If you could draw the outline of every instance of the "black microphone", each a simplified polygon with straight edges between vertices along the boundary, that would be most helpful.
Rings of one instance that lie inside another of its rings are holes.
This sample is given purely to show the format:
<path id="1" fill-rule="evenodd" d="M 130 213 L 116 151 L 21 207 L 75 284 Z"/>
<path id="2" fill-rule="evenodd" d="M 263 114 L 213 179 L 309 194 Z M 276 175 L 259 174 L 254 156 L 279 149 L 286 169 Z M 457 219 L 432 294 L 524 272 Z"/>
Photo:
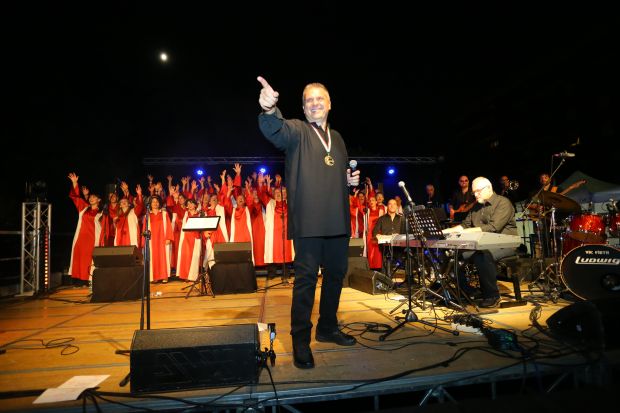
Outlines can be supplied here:
<path id="1" fill-rule="evenodd" d="M 413 201 L 408 191 L 405 186 L 405 184 L 403 181 L 399 181 L 398 184 L 398 186 L 402 189 L 404 194 L 406 198 L 408 203 L 414 205 Z"/>
<path id="2" fill-rule="evenodd" d="M 556 157 L 567 158 L 575 157 L 575 155 L 576 154 L 572 153 L 566 151 L 562 151 L 564 152 L 557 153 L 552 156 Z"/>

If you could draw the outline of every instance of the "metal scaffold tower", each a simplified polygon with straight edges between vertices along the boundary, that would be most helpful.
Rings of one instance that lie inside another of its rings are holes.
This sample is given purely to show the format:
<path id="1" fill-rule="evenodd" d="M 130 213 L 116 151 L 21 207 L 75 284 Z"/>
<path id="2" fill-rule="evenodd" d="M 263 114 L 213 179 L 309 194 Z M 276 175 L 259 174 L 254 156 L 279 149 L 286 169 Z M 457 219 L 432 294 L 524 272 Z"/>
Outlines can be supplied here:
<path id="1" fill-rule="evenodd" d="M 20 295 L 33 295 L 49 287 L 50 265 L 50 247 L 51 217 L 52 205 L 45 202 L 22 202 L 21 258 Z"/>

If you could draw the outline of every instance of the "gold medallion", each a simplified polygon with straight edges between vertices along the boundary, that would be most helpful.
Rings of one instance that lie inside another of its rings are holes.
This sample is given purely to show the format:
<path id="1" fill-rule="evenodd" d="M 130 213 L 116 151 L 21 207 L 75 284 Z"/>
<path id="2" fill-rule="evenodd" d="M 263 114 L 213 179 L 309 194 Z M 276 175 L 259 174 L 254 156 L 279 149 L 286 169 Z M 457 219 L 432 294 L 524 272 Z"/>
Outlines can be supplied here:
<path id="1" fill-rule="evenodd" d="M 333 166 L 335 163 L 334 159 L 329 154 L 325 156 L 324 159 L 325 164 L 329 166 Z"/>

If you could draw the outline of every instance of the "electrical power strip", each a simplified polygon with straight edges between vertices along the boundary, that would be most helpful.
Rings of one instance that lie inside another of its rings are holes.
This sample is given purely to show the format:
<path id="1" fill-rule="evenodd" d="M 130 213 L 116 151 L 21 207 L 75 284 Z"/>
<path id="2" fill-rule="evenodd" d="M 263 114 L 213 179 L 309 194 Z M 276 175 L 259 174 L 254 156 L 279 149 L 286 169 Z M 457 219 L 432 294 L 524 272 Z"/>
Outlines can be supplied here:
<path id="1" fill-rule="evenodd" d="M 461 332 L 465 332 L 479 335 L 483 335 L 483 332 L 478 328 L 471 326 L 462 324 L 458 324 L 453 322 L 452 324 L 451 322 L 451 328 L 454 330 Z"/>

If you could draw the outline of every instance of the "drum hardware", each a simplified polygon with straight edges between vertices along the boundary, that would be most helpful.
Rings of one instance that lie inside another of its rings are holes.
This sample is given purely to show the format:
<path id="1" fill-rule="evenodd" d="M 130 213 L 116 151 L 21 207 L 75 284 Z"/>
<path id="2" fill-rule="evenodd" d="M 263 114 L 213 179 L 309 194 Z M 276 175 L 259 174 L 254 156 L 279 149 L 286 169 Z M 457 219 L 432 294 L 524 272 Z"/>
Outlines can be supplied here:
<path id="1" fill-rule="evenodd" d="M 546 236 L 547 232 L 544 227 L 546 224 L 546 219 L 539 219 L 537 223 L 537 233 L 538 237 L 541 242 L 541 256 L 539 259 L 539 263 L 541 271 L 539 277 L 531 285 L 537 285 L 543 292 L 543 298 L 551 299 L 555 302 L 562 292 L 560 257 L 560 249 L 557 242 L 558 226 L 556 223 L 556 210 L 564 213 L 573 214 L 581 212 L 581 207 L 576 201 L 555 192 L 545 190 L 544 184 L 532 198 L 525 209 L 531 210 L 536 201 L 541 205 L 550 209 L 549 211 L 539 211 L 542 218 L 550 211 L 551 250 L 553 257 L 553 262 L 549 265 L 545 267 L 545 245 L 543 243 L 546 238 L 542 238 L 543 232 Z M 549 176 L 549 183 L 553 178 L 566 160 L 567 156 L 562 156 L 559 164 L 554 168 L 552 172 Z"/>
<path id="2" fill-rule="evenodd" d="M 536 286 L 538 291 L 542 291 L 542 296 L 535 296 L 531 295 L 528 299 L 535 300 L 543 299 L 547 301 L 551 300 L 555 303 L 563 291 L 560 270 L 560 255 L 559 257 L 560 248 L 558 244 L 558 230 L 560 226 L 556 224 L 556 208 L 552 206 L 550 212 L 550 220 L 549 231 L 551 236 L 550 249 L 553 260 L 549 265 L 545 266 L 545 255 L 546 245 L 542 245 L 545 239 L 542 235 L 548 233 L 545 227 L 545 220 L 541 220 L 537 222 L 537 234 L 541 243 L 541 252 L 538 258 L 538 263 L 540 267 L 540 273 L 537 279 L 529 285 L 529 289 L 530 293 L 534 291 L 532 287 Z"/>

